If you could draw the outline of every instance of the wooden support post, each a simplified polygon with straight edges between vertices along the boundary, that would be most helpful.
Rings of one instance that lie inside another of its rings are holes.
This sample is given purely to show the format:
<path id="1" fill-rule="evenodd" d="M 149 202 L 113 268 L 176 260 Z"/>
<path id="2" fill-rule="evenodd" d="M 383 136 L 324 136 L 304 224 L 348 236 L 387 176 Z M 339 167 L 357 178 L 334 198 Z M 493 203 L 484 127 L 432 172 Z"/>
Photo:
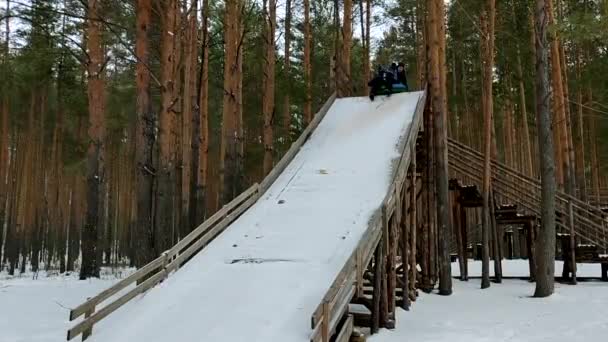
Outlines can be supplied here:
<path id="1" fill-rule="evenodd" d="M 382 289 L 382 284 L 383 262 L 384 257 L 383 244 L 381 240 L 377 246 L 375 251 L 374 258 L 374 283 L 372 301 L 372 314 L 371 333 L 373 334 L 378 332 L 380 325 L 380 300 Z"/>
<path id="2" fill-rule="evenodd" d="M 387 312 L 388 312 L 387 325 L 393 325 L 396 318 L 395 314 L 396 302 L 396 266 L 397 238 L 397 224 L 396 215 L 394 215 L 389 221 L 389 247 L 387 261 L 387 305 L 388 303 Z"/>
<path id="3" fill-rule="evenodd" d="M 93 325 L 91 325 L 91 327 L 83 331 L 82 336 L 82 341 L 86 340 L 92 333 Z M 85 320 L 90 317 L 94 313 L 95 309 L 95 305 L 92 305 L 85 313 Z M 89 299 L 91 298 L 87 298 L 87 302 Z"/>
<path id="4" fill-rule="evenodd" d="M 381 293 L 380 300 L 381 298 L 380 307 L 380 326 L 385 327 L 390 317 L 389 315 L 388 292 L 388 280 L 387 259 L 389 252 L 390 248 L 389 243 L 389 225 L 388 218 L 386 214 L 385 208 L 383 208 L 383 217 L 382 238 L 380 242 L 383 246 L 383 257 L 381 260 Z"/>
<path id="5" fill-rule="evenodd" d="M 490 220 L 493 237 L 493 248 L 494 266 L 495 282 L 500 283 L 502 282 L 502 263 L 501 242 L 499 231 L 500 229 L 496 222 L 495 206 L 496 204 L 494 198 L 494 192 L 492 189 L 490 197 Z"/>
<path id="6" fill-rule="evenodd" d="M 510 261 L 514 259 L 514 235 L 512 230 L 510 230 L 505 232 L 505 239 L 507 247 L 507 257 Z"/>
<path id="7" fill-rule="evenodd" d="M 412 186 L 410 196 L 410 212 L 411 217 L 410 234 L 410 258 L 409 291 L 410 299 L 415 302 L 416 298 L 416 290 L 417 268 L 417 225 L 417 184 L 416 150 L 414 145 L 411 152 L 411 167 L 412 171 L 410 175 L 410 181 Z"/>
<path id="8" fill-rule="evenodd" d="M 460 224 L 462 240 L 463 248 L 464 270 L 464 276 L 462 280 L 468 281 L 468 230 L 467 211 L 464 206 L 460 205 L 460 216 L 461 222 Z"/>
<path id="9" fill-rule="evenodd" d="M 411 212 L 408 208 L 408 202 L 410 202 L 407 183 L 404 187 L 401 205 L 401 212 L 402 212 L 400 224 L 401 233 L 400 237 L 401 255 L 401 259 L 403 271 L 402 276 L 402 308 L 405 310 L 409 310 L 410 305 L 409 292 L 409 269 L 408 265 L 409 263 L 409 250 L 408 246 L 409 242 L 411 222 L 412 222 Z M 411 183 L 409 188 L 411 192 Z"/>
<path id="10" fill-rule="evenodd" d="M 607 282 L 608 282 L 608 263 L 602 263 L 601 266 L 601 280 Z"/>
<path id="11" fill-rule="evenodd" d="M 534 254 L 534 243 L 535 239 L 534 228 L 534 222 L 530 221 L 526 223 L 527 238 L 526 239 L 528 259 L 529 261 L 530 277 L 529 281 L 534 282 L 535 280 L 536 268 Z"/>
<path id="12" fill-rule="evenodd" d="M 528 251 L 527 244 L 528 246 L 527 237 L 527 233 L 528 235 L 527 228 L 528 230 L 527 225 L 524 225 L 524 227 L 518 229 L 520 258 L 523 259 L 527 259 L 529 254 L 528 255 Z"/>
<path id="13" fill-rule="evenodd" d="M 568 204 L 569 208 L 569 214 L 570 236 L 569 240 L 570 254 L 570 260 L 564 260 L 564 264 L 570 262 L 570 271 L 572 276 L 571 279 L 572 284 L 576 284 L 577 282 L 576 276 L 577 270 L 575 251 L 576 246 L 575 245 L 575 232 L 574 221 L 573 204 L 571 199 Z"/>
<path id="14" fill-rule="evenodd" d="M 356 292 L 355 297 L 358 299 L 363 298 L 364 294 L 363 287 L 363 276 L 366 270 L 367 265 L 363 265 L 363 258 L 361 248 L 357 248 L 356 255 L 357 261 L 356 259 L 357 266 L 356 270 L 357 274 L 356 275 Z"/>
<path id="15" fill-rule="evenodd" d="M 461 216 L 462 212 L 460 204 L 458 202 L 456 193 L 454 193 L 452 197 L 453 198 L 452 205 L 453 217 L 454 217 L 453 221 L 454 225 L 453 226 L 456 237 L 457 250 L 458 256 L 459 268 L 460 276 L 460 280 L 465 280 L 465 262 L 466 264 L 465 248 L 463 243 L 462 228 L 462 220 Z"/>
<path id="16" fill-rule="evenodd" d="M 322 329 L 321 333 L 322 337 L 322 342 L 330 342 L 330 330 L 331 314 L 330 310 L 329 303 L 328 301 L 324 301 L 323 304 L 323 310 Z"/>

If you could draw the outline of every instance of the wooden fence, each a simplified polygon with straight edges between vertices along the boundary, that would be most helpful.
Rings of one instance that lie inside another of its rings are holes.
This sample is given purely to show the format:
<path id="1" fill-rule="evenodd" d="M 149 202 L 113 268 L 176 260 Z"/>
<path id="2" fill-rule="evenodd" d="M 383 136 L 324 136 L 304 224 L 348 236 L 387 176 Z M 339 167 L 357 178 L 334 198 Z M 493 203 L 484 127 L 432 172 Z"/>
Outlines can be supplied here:
<path id="1" fill-rule="evenodd" d="M 396 168 L 393 172 L 393 179 L 381 206 L 375 213 L 357 247 L 352 253 L 326 293 L 321 302 L 311 316 L 311 324 L 312 332 L 309 339 L 313 342 L 329 342 L 334 333 L 338 335 L 338 339 L 345 335 L 344 331 L 352 330 L 351 316 L 347 316 L 346 322 L 339 331 L 336 331 L 341 320 L 346 316 L 349 304 L 355 296 L 363 297 L 363 276 L 374 253 L 380 242 L 388 244 L 389 224 L 391 217 L 398 214 L 399 204 L 401 200 L 400 195 L 404 190 L 408 170 L 416 151 L 416 141 L 422 125 L 427 96 L 426 90 L 417 103 L 416 110 L 408 130 L 399 147 L 401 155 Z"/>
<path id="2" fill-rule="evenodd" d="M 270 187 L 289 164 L 325 116 L 336 98 L 336 94 L 332 94 L 302 133 L 282 158 L 260 184 L 256 183 L 218 211 L 170 249 L 164 252 L 157 258 L 122 280 L 71 310 L 69 318 L 72 321 L 84 315 L 84 319 L 67 331 L 67 341 L 81 334 L 84 341 L 91 335 L 94 324 L 103 319 L 140 294 L 146 291 L 162 281 L 207 245 L 258 200 Z M 123 291 L 135 283 L 135 288 Z M 106 304 L 100 309 L 101 304 Z"/>

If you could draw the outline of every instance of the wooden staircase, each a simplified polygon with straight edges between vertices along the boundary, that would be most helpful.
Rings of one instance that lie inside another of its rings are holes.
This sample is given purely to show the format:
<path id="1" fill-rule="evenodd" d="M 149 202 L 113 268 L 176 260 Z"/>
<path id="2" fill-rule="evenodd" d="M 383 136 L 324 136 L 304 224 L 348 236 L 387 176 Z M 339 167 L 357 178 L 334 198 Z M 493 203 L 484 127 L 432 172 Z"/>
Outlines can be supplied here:
<path id="1" fill-rule="evenodd" d="M 530 260 L 530 277 L 534 277 L 533 244 L 540 215 L 541 205 L 540 180 L 531 178 L 493 159 L 492 164 L 493 217 L 496 225 L 519 227 L 505 232 L 498 239 L 506 242 L 506 255 L 512 257 L 515 249 L 519 248 L 521 254 L 527 255 Z M 602 264 L 602 280 L 608 280 L 608 221 L 606 213 L 600 208 L 582 201 L 559 190 L 556 196 L 557 259 L 565 260 L 563 275 L 565 279 L 572 272 L 571 261 Z M 476 150 L 450 139 L 448 143 L 450 175 L 450 189 L 459 194 L 453 199 L 462 207 L 480 207 L 483 201 L 478 189 L 481 188 L 483 173 L 483 155 Z M 455 226 L 456 240 L 451 248 L 459 254 L 466 253 L 461 246 L 467 246 L 466 228 L 458 222 Z M 521 245 L 516 241 L 525 241 Z M 572 233 L 575 238 L 571 239 Z"/>
<path id="2" fill-rule="evenodd" d="M 563 192 L 558 190 L 556 198 L 556 211 L 558 232 L 564 234 L 574 233 L 578 243 L 583 244 L 594 245 L 605 254 L 608 249 L 608 224 L 605 213 L 598 207 L 593 206 Z M 493 159 L 492 164 L 492 187 L 497 200 L 511 205 L 517 204 L 519 215 L 540 217 L 541 189 L 540 180 L 529 177 Z M 483 155 L 479 152 L 451 139 L 448 141 L 450 176 L 460 180 L 467 184 L 481 186 L 483 171 Z"/>

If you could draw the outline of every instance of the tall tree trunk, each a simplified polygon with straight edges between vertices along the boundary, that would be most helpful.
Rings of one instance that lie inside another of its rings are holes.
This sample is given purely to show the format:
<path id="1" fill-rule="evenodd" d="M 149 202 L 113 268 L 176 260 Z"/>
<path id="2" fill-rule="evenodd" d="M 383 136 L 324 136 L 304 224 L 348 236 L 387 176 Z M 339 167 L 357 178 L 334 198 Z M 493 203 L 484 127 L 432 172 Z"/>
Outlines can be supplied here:
<path id="1" fill-rule="evenodd" d="M 151 0 L 138 0 L 136 17 L 136 55 L 137 59 L 136 70 L 136 133 L 135 140 L 136 148 L 135 157 L 137 165 L 136 189 L 137 193 L 137 203 L 136 212 L 137 217 L 136 232 L 135 265 L 140 268 L 155 258 L 153 241 L 155 237 L 154 222 L 154 184 L 155 176 L 154 169 L 155 117 L 151 107 L 150 98 L 150 81 L 151 77 L 149 66 L 149 33 L 151 10 Z"/>
<path id="2" fill-rule="evenodd" d="M 528 117 L 526 105 L 526 100 L 524 83 L 521 60 L 520 51 L 518 47 L 517 52 L 517 74 L 519 87 L 520 110 L 522 117 L 523 127 L 524 157 L 525 164 L 524 170 L 524 174 L 532 177 L 534 176 L 532 160 L 532 150 L 530 140 Z"/>
<path id="3" fill-rule="evenodd" d="M 556 191 L 554 154 L 551 127 L 551 118 L 549 106 L 548 53 L 547 31 L 549 22 L 547 15 L 547 0 L 536 0 L 535 22 L 536 36 L 536 83 L 538 126 L 538 135 L 541 161 L 540 165 L 541 171 L 541 227 L 536 242 L 536 282 L 535 297 L 548 297 L 554 292 L 555 242 L 555 195 Z"/>
<path id="4" fill-rule="evenodd" d="M 209 142 L 208 116 L 209 110 L 208 102 L 209 88 L 209 34 L 208 29 L 209 7 L 209 0 L 203 0 L 202 7 L 202 63 L 200 68 L 199 91 L 198 97 L 199 105 L 199 115 L 195 117 L 194 123 L 195 129 L 193 137 L 193 149 L 194 191 L 194 196 L 192 213 L 195 224 L 201 223 L 205 219 L 207 193 L 208 160 Z"/>
<path id="5" fill-rule="evenodd" d="M 220 189 L 221 203 L 226 203 L 236 196 L 236 187 L 239 177 L 238 163 L 239 153 L 239 140 L 240 134 L 239 129 L 238 80 L 239 65 L 238 61 L 240 48 L 239 13 L 239 0 L 227 0 L 225 5 L 224 34 L 224 38 L 225 48 L 223 106 L 222 125 L 222 139 L 220 149 Z"/>
<path id="6" fill-rule="evenodd" d="M 577 110 L 574 128 L 575 135 L 574 146 L 576 146 L 576 170 L 577 184 L 579 188 L 579 198 L 586 203 L 587 199 L 587 191 L 585 171 L 585 147 L 584 130 L 583 107 L 583 96 L 582 65 L 580 50 L 577 49 L 576 54 L 576 61 L 577 91 L 577 104 L 576 106 Z"/>
<path id="7" fill-rule="evenodd" d="M 263 81 L 263 91 L 262 98 L 263 106 L 262 110 L 263 116 L 263 138 L 264 150 L 263 173 L 265 176 L 269 173 L 273 165 L 273 118 L 275 110 L 275 47 L 274 38 L 275 40 L 276 17 L 276 0 L 264 0 L 263 7 L 264 7 L 265 23 L 264 35 L 265 49 Z"/>
<path id="8" fill-rule="evenodd" d="M 292 0 L 286 0 L 285 17 L 285 64 L 284 64 L 286 80 L 286 88 L 284 91 L 283 122 L 284 139 L 287 139 L 286 143 L 289 143 L 290 139 L 291 115 L 290 92 L 292 82 L 291 75 L 291 22 Z M 306 41 L 307 34 L 306 33 L 307 27 L 305 18 L 304 28 L 305 30 L 305 44 L 310 44 L 311 43 Z M 305 5 L 305 17 L 309 11 L 306 10 L 306 6 L 309 0 L 305 0 L 304 7 Z M 307 112 L 307 107 L 305 107 L 305 122 L 308 117 Z M 306 66 L 306 46 L 305 48 L 304 57 Z M 276 4 L 276 0 L 272 0 L 274 1 Z M 310 52 L 309 57 L 310 59 Z"/>
<path id="9" fill-rule="evenodd" d="M 341 56 L 338 68 L 340 70 L 339 74 L 340 80 L 340 86 L 338 89 L 338 97 L 346 97 L 351 95 L 352 84 L 351 83 L 351 70 L 350 66 L 351 62 L 352 25 L 352 0 L 344 0 L 344 12 L 341 41 L 342 43 L 341 48 L 342 46 Z"/>
<path id="10" fill-rule="evenodd" d="M 88 0 L 87 17 L 92 18 L 87 23 L 87 48 L 89 57 L 87 64 L 89 127 L 88 133 L 89 139 L 87 158 L 87 209 L 84 230 L 82 234 L 82 262 L 80 274 L 80 279 L 84 279 L 92 276 L 99 277 L 99 272 L 101 261 L 99 257 L 101 250 L 98 244 L 104 228 L 102 216 L 105 212 L 105 99 L 105 67 L 106 63 L 102 37 L 102 27 L 100 11 L 102 6 L 102 0 Z"/>
<path id="11" fill-rule="evenodd" d="M 9 133 L 9 120 L 10 102 L 9 98 L 10 80 L 9 74 L 10 70 L 9 64 L 10 62 L 10 1 L 6 0 L 6 7 L 5 32 L 4 57 L 1 73 L 3 74 L 2 91 L 3 95 L 1 100 L 0 111 L 0 271 L 2 270 L 3 260 L 3 250 L 7 247 L 3 247 L 4 241 L 4 228 L 5 224 L 8 220 L 7 202 L 10 182 L 8 176 L 10 168 L 10 160 L 8 151 L 10 146 Z"/>
<path id="12" fill-rule="evenodd" d="M 175 211 L 176 176 L 175 153 L 177 140 L 176 135 L 176 102 L 175 97 L 177 82 L 175 73 L 176 57 L 176 41 L 179 37 L 176 24 L 179 10 L 177 0 L 168 0 L 164 2 L 162 17 L 161 52 L 161 109 L 159 119 L 159 153 L 157 173 L 157 183 L 155 209 L 155 228 L 154 235 L 156 256 L 169 247 L 174 237 L 174 222 L 173 215 Z"/>
<path id="13" fill-rule="evenodd" d="M 490 287 L 489 274 L 489 261 L 490 219 L 491 171 L 491 164 L 493 132 L 493 91 L 492 72 L 494 64 L 494 44 L 495 0 L 488 0 L 486 4 L 486 13 L 487 17 L 483 21 L 482 53 L 483 55 L 482 65 L 483 95 L 484 131 L 484 167 L 482 197 L 483 197 L 482 221 L 482 239 L 483 251 L 482 274 L 482 280 L 481 289 Z"/>
<path id="14" fill-rule="evenodd" d="M 304 66 L 306 89 L 306 99 L 304 109 L 304 113 L 305 123 L 308 124 L 312 119 L 312 65 L 311 60 L 312 50 L 312 29 L 310 19 L 310 0 L 304 0 Z"/>
<path id="15" fill-rule="evenodd" d="M 198 41 L 198 0 L 191 0 L 189 11 L 188 10 L 186 41 L 184 61 L 184 76 L 182 122 L 182 160 L 181 171 L 182 175 L 181 184 L 181 235 L 182 237 L 188 234 L 192 228 L 190 221 L 190 205 L 192 181 L 193 133 L 193 116 L 196 112 L 198 107 L 197 101 L 198 97 L 196 90 L 197 79 L 196 74 L 198 57 L 197 53 Z"/>
<path id="16" fill-rule="evenodd" d="M 421 89 L 427 81 L 425 63 L 424 62 L 428 58 L 427 54 L 425 38 L 427 36 L 425 30 L 425 11 L 424 9 L 426 0 L 417 0 L 416 13 L 416 37 L 417 47 L 416 45 L 417 53 L 416 55 L 417 59 L 417 68 L 416 72 L 418 85 L 419 89 Z M 369 24 L 368 27 L 368 32 L 370 32 L 369 29 Z M 371 0 L 367 1 L 371 3 Z M 369 23 L 369 16 L 368 21 Z"/>
<path id="17" fill-rule="evenodd" d="M 430 71 L 431 88 L 434 123 L 435 153 L 436 157 L 435 174 L 437 203 L 437 233 L 439 252 L 439 294 L 444 295 L 451 295 L 452 289 L 448 242 L 451 230 L 449 216 L 448 170 L 447 159 L 447 100 L 445 96 L 447 92 L 445 70 L 445 56 L 440 56 L 446 51 L 442 46 L 445 38 L 440 36 L 446 32 L 442 29 L 444 13 L 442 0 L 429 0 L 427 8 L 429 17 Z"/>
<path id="18" fill-rule="evenodd" d="M 369 95 L 369 88 L 367 84 L 370 79 L 370 60 L 369 47 L 367 44 L 367 40 L 365 26 L 365 15 L 363 3 L 365 1 L 367 5 L 369 1 L 363 0 L 359 0 L 360 28 L 361 26 L 361 40 L 363 48 L 363 73 L 362 88 L 364 91 L 364 95 Z M 368 14 L 369 17 L 369 11 Z"/>
<path id="19" fill-rule="evenodd" d="M 560 43 L 557 35 L 554 31 L 551 35 L 551 56 L 552 78 L 553 100 L 556 114 L 555 121 L 558 133 L 553 135 L 558 137 L 557 142 L 559 149 L 557 152 L 559 157 L 557 167 L 561 172 L 563 179 L 560 178 L 563 187 L 568 193 L 572 193 L 572 181 L 570 157 L 569 150 L 569 131 L 567 125 L 566 102 L 564 96 L 565 95 L 560 49 L 559 47 Z M 553 0 L 546 0 L 548 25 L 555 25 L 553 4 Z"/>

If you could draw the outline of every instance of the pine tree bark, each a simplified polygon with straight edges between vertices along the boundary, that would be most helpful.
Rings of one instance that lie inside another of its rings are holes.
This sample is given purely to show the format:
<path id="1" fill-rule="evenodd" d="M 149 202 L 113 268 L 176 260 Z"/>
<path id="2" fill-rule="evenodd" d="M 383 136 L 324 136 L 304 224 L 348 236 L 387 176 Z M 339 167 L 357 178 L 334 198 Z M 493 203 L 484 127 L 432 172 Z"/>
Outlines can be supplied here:
<path id="1" fill-rule="evenodd" d="M 291 115 L 290 92 L 292 82 L 291 75 L 291 42 L 292 34 L 291 36 L 292 0 L 286 0 L 285 17 L 285 64 L 286 88 L 284 92 L 283 119 L 283 124 L 284 138 L 287 139 L 286 143 L 289 143 L 290 139 Z M 311 44 L 305 40 L 307 39 L 310 35 L 310 31 L 307 35 L 306 30 L 308 29 L 307 24 L 306 16 L 304 25 L 305 44 Z M 309 0 L 304 0 L 305 14 L 303 15 L 307 16 L 310 10 L 306 10 Z M 309 122 L 306 118 L 308 118 L 306 105 L 305 105 L 305 122 Z M 306 46 L 304 49 L 304 64 L 306 65 Z M 310 52 L 308 54 L 308 58 L 310 58 Z M 273 0 L 275 3 L 276 8 L 276 0 Z M 310 46 L 309 45 L 308 51 L 310 51 Z M 305 67 L 305 73 L 306 71 L 306 66 Z"/>
<path id="2" fill-rule="evenodd" d="M 136 113 L 137 117 L 135 142 L 136 146 L 135 158 L 137 165 L 136 187 L 137 199 L 136 213 L 137 217 L 136 232 L 135 265 L 140 268 L 155 258 L 153 242 L 155 229 L 153 225 L 155 216 L 153 203 L 155 174 L 154 161 L 155 126 L 155 117 L 151 107 L 150 95 L 149 42 L 149 34 L 151 10 L 151 0 L 138 0 L 136 18 L 136 44 L 135 51 L 137 59 L 136 70 Z"/>
<path id="3" fill-rule="evenodd" d="M 168 0 L 164 2 L 162 17 L 161 52 L 161 108 L 159 118 L 158 148 L 159 154 L 158 160 L 155 211 L 155 223 L 154 238 L 156 255 L 169 248 L 174 237 L 174 223 L 176 184 L 176 146 L 177 142 L 176 129 L 176 101 L 175 96 L 177 84 L 175 70 L 177 61 L 176 42 L 179 36 L 177 30 L 178 4 L 177 0 Z"/>
<path id="4" fill-rule="evenodd" d="M 439 274 L 439 294 L 449 296 L 452 292 L 451 267 L 448 243 L 451 230 L 449 215 L 449 205 L 447 151 L 447 101 L 446 97 L 447 92 L 445 70 L 445 58 L 443 44 L 445 37 L 440 37 L 446 32 L 442 29 L 444 13 L 442 0 L 429 0 L 427 4 L 429 19 L 430 60 L 431 88 L 434 121 L 434 144 L 436 160 L 435 169 L 437 216 L 436 235 L 438 240 Z"/>
<path id="5" fill-rule="evenodd" d="M 532 160 L 532 149 L 530 141 L 529 125 L 528 120 L 528 115 L 526 105 L 526 100 L 525 91 L 520 52 L 518 47 L 517 54 L 517 73 L 519 88 L 520 111 L 522 116 L 523 126 L 523 132 L 524 154 L 525 167 L 523 168 L 525 171 L 524 173 L 532 178 L 534 176 L 534 172 Z"/>
<path id="6" fill-rule="evenodd" d="M 92 276 L 99 277 L 99 273 L 101 261 L 99 257 L 101 250 L 99 244 L 100 237 L 103 231 L 103 216 L 105 212 L 105 99 L 105 83 L 104 70 L 106 62 L 102 38 L 102 26 L 100 12 L 102 5 L 102 0 L 88 0 L 87 17 L 91 18 L 87 23 L 87 43 L 88 56 L 87 65 L 89 125 L 88 133 L 89 139 L 87 158 L 87 207 L 85 223 L 82 234 L 82 262 L 80 274 L 80 279 L 85 279 Z"/>
<path id="7" fill-rule="evenodd" d="M 340 65 L 338 66 L 340 78 L 340 86 L 338 89 L 338 97 L 346 97 L 351 95 L 352 84 L 351 83 L 351 55 L 352 33 L 352 0 L 344 0 L 344 12 L 342 29 L 341 44 Z"/>
<path id="8" fill-rule="evenodd" d="M 265 54 L 264 60 L 263 89 L 262 99 L 263 105 L 262 111 L 263 117 L 263 139 L 264 149 L 263 174 L 266 175 L 270 172 L 273 166 L 273 120 L 275 109 L 275 45 L 274 41 L 275 37 L 276 19 L 276 0 L 264 0 L 263 4 L 265 20 L 264 36 Z"/>
<path id="9" fill-rule="evenodd" d="M 486 13 L 487 17 L 483 21 L 482 52 L 483 92 L 484 134 L 484 169 L 482 195 L 483 199 L 482 218 L 482 242 L 483 248 L 482 259 L 482 280 L 481 289 L 490 287 L 489 274 L 489 254 L 490 232 L 491 228 L 490 223 L 491 168 L 491 164 L 493 132 L 493 94 L 492 73 L 494 62 L 494 38 L 495 6 L 495 0 L 488 0 L 486 4 Z"/>
<path id="10" fill-rule="evenodd" d="M 547 40 L 547 31 L 550 20 L 547 16 L 547 5 L 546 0 L 536 0 L 535 20 L 536 42 L 536 85 L 538 125 L 538 135 L 541 160 L 540 166 L 541 172 L 541 227 L 536 242 L 536 282 L 535 297 L 546 297 L 551 295 L 554 290 L 555 244 L 555 195 L 556 191 L 554 154 L 553 147 L 553 136 L 551 130 L 551 117 L 549 107 L 548 53 L 549 47 Z"/>
<path id="11" fill-rule="evenodd" d="M 584 130 L 583 107 L 583 96 L 582 65 L 580 50 L 576 50 L 576 71 L 578 88 L 577 86 L 577 104 L 576 106 L 577 110 L 574 130 L 575 134 L 576 158 L 576 170 L 577 184 L 579 188 L 579 198 L 586 203 L 587 199 L 587 191 L 585 167 L 585 147 Z"/>
<path id="12" fill-rule="evenodd" d="M 222 139 L 220 149 L 220 189 L 221 203 L 226 203 L 236 196 L 237 183 L 239 180 L 238 162 L 239 154 L 239 141 L 240 134 L 239 127 L 238 82 L 240 41 L 239 28 L 239 0 L 227 0 L 225 5 L 224 34 L 225 47 L 223 107 L 222 124 Z"/>
<path id="13" fill-rule="evenodd" d="M 6 7 L 5 31 L 4 54 L 4 58 L 1 72 L 4 76 L 4 82 L 2 82 L 2 91 L 3 95 L 1 100 L 0 111 L 0 203 L 0 264 L 3 264 L 3 258 L 4 228 L 5 224 L 8 220 L 8 202 L 9 186 L 10 182 L 8 176 L 10 168 L 10 160 L 8 151 L 10 146 L 9 133 L 9 121 L 10 101 L 9 97 L 10 81 L 10 52 L 9 48 L 10 44 L 10 1 L 6 0 Z"/>
<path id="14" fill-rule="evenodd" d="M 191 0 L 188 12 L 186 39 L 184 62 L 183 110 L 182 111 L 182 146 L 181 151 L 182 155 L 181 174 L 181 237 L 185 236 L 191 231 L 190 212 L 191 207 L 190 203 L 192 183 L 193 133 L 193 117 L 196 113 L 198 108 L 196 86 L 196 74 L 198 57 L 197 53 L 198 41 L 198 0 Z"/>
<path id="15" fill-rule="evenodd" d="M 307 124 L 311 122 L 313 117 L 312 108 L 312 65 L 311 61 L 312 49 L 312 28 L 310 20 L 310 0 L 304 0 L 304 65 L 306 89 L 304 112 L 305 123 Z"/>
<path id="16" fill-rule="evenodd" d="M 192 215 L 193 215 L 192 221 L 196 224 L 200 223 L 204 220 L 206 211 L 208 167 L 209 139 L 209 131 L 208 127 L 209 109 L 209 41 L 208 23 L 209 15 L 209 0 L 203 0 L 202 5 L 202 12 L 201 16 L 202 20 L 202 61 L 200 69 L 199 89 L 198 98 L 199 115 L 195 117 L 194 123 L 195 129 L 193 137 L 193 148 L 194 192 Z"/>

